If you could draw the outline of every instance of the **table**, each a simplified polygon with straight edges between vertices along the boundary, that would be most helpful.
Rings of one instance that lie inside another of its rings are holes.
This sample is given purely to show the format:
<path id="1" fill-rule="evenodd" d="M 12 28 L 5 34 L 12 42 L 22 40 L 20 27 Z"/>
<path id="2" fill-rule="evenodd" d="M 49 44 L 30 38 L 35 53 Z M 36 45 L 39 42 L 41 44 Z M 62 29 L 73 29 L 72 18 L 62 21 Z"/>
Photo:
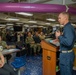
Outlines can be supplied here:
<path id="1" fill-rule="evenodd" d="M 15 49 L 4 49 L 2 52 L 3 55 L 5 56 L 9 54 L 16 53 L 14 52 L 19 52 L 21 50 L 19 49 L 13 48 Z M 7 64 L 8 62 L 8 58 L 6 58 Z"/>
<path id="2" fill-rule="evenodd" d="M 4 49 L 2 52 L 3 55 L 7 55 L 13 53 L 20 51 L 20 49 L 13 48 L 15 49 Z"/>

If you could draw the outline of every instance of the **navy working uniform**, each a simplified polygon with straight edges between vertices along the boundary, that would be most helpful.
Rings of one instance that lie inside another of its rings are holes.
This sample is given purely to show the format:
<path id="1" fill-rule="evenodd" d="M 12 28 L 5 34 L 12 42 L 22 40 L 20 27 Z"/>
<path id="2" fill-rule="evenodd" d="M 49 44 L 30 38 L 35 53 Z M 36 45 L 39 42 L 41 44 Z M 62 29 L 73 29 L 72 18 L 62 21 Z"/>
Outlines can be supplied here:
<path id="1" fill-rule="evenodd" d="M 59 66 L 60 64 L 60 68 L 61 72 L 60 70 L 61 74 L 61 75 L 73 75 L 72 72 L 73 74 L 72 70 L 73 68 L 74 54 L 73 49 L 72 51 L 75 41 L 76 36 L 75 38 L 75 32 L 74 28 L 69 21 L 64 27 L 63 30 L 63 34 L 60 36 L 58 38 L 60 42 L 60 61 Z M 65 73 L 66 74 L 64 74 L 64 73 Z"/>

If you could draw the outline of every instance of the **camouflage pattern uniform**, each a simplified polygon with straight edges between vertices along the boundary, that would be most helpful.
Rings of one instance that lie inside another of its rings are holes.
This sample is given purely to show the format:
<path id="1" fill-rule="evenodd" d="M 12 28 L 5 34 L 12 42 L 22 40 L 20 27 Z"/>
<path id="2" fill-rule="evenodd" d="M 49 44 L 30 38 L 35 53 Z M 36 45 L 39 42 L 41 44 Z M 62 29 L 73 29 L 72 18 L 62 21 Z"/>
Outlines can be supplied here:
<path id="1" fill-rule="evenodd" d="M 29 44 L 31 49 L 32 47 L 34 51 L 35 54 L 36 52 L 36 47 L 33 37 L 27 37 L 26 40 L 26 44 Z M 32 42 L 33 42 L 33 43 L 32 44 Z"/>
<path id="2" fill-rule="evenodd" d="M 7 45 L 5 41 L 0 41 L 0 46 L 4 47 L 2 48 L 5 49 Z"/>

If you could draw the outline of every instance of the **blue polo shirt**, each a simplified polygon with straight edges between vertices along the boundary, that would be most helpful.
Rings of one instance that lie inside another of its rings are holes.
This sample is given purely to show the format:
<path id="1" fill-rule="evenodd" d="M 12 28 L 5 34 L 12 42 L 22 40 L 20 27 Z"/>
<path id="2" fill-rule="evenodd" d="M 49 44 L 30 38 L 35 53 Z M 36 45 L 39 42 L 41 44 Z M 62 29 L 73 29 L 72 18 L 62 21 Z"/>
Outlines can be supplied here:
<path id="1" fill-rule="evenodd" d="M 76 35 L 75 34 L 75 30 L 73 26 L 72 26 L 70 22 L 69 22 L 64 26 L 63 30 L 63 34 L 62 35 L 58 37 L 60 42 L 60 51 L 65 50 L 71 50 L 73 48 L 75 41 Z"/>

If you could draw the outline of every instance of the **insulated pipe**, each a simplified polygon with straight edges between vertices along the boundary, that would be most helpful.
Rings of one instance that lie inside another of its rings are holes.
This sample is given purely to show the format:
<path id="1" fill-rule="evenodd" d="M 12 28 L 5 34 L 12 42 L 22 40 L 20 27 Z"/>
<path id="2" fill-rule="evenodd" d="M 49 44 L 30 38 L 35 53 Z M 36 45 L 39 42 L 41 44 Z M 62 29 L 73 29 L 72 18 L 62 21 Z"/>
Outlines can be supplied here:
<path id="1" fill-rule="evenodd" d="M 62 0 L 62 4 L 65 5 L 65 0 Z"/>
<path id="2" fill-rule="evenodd" d="M 67 11 L 73 14 L 76 14 L 76 8 L 70 7 L 69 5 L 69 10 Z"/>
<path id="3" fill-rule="evenodd" d="M 0 12 L 34 12 L 39 13 L 37 12 L 46 13 L 59 13 L 67 10 L 66 6 L 65 5 L 51 4 L 41 4 L 27 3 L 0 3 Z M 75 14 L 76 14 L 76 8 L 71 7 L 67 7 L 69 8 L 68 11 L 69 12 Z"/>

